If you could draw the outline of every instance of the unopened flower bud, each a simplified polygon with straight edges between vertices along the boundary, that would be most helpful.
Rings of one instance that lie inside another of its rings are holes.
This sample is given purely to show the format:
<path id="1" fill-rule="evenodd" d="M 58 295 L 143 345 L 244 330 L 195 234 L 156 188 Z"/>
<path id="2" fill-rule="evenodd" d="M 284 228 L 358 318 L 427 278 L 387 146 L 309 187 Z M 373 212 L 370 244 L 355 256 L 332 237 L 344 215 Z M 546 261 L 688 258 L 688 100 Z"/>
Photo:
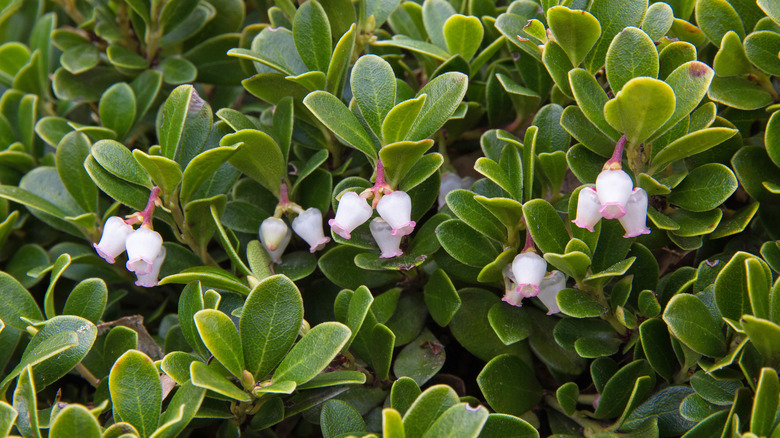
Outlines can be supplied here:
<path id="1" fill-rule="evenodd" d="M 364 223 L 371 217 L 373 210 L 366 200 L 362 198 L 355 192 L 349 191 L 342 195 L 338 205 L 335 218 L 328 221 L 328 223 L 334 232 L 345 239 L 350 239 L 352 231 L 359 226 Z"/>
<path id="2" fill-rule="evenodd" d="M 114 264 L 115 258 L 125 251 L 127 238 L 135 231 L 132 226 L 128 224 L 121 218 L 117 216 L 112 216 L 106 220 L 103 229 L 103 233 L 99 242 L 93 245 L 99 255 L 109 263 Z"/>
<path id="3" fill-rule="evenodd" d="M 547 262 L 540 256 L 531 250 L 520 254 L 516 256 L 512 263 L 512 272 L 515 278 L 517 285 L 517 291 L 521 296 L 526 298 L 538 295 L 539 291 L 539 286 L 545 276 L 547 267 Z"/>
<path id="4" fill-rule="evenodd" d="M 622 217 L 626 212 L 626 205 L 633 189 L 633 183 L 627 173 L 622 170 L 604 170 L 598 176 L 596 182 L 596 190 L 601 206 L 600 212 L 605 219 L 613 219 Z"/>
<path id="5" fill-rule="evenodd" d="M 403 253 L 400 248 L 401 236 L 392 236 L 392 227 L 384 220 L 378 217 L 372 220 L 369 226 L 371 233 L 378 245 L 381 251 L 380 258 L 390 258 L 402 255 Z"/>
<path id="6" fill-rule="evenodd" d="M 262 222 L 259 231 L 259 235 L 261 242 L 268 252 L 271 258 L 274 263 L 281 263 L 281 257 L 290 241 L 292 234 L 285 222 L 281 218 L 269 217 Z"/>
<path id="7" fill-rule="evenodd" d="M 162 247 L 161 250 L 157 256 L 154 261 L 150 272 L 145 274 L 136 273 L 137 277 L 137 281 L 134 283 L 138 286 L 145 287 L 154 287 L 158 285 L 158 279 L 161 267 L 163 265 L 166 255 L 166 251 L 165 247 Z"/>
<path id="8" fill-rule="evenodd" d="M 322 214 L 318 208 L 310 208 L 305 211 L 293 219 L 292 224 L 292 229 L 303 239 L 310 245 L 310 253 L 313 253 L 323 248 L 331 239 L 324 236 L 322 221 Z"/>
<path id="9" fill-rule="evenodd" d="M 138 275 L 144 275 L 152 272 L 153 265 L 155 260 L 162 249 L 163 240 L 160 234 L 148 228 L 142 226 L 131 234 L 126 241 L 126 248 L 128 255 L 128 261 L 125 266 L 129 271 L 134 272 Z"/>
<path id="10" fill-rule="evenodd" d="M 590 187 L 586 187 L 579 191 L 578 197 L 576 219 L 572 221 L 577 226 L 588 230 L 592 232 L 594 231 L 594 227 L 602 217 L 600 212 L 601 206 L 596 190 Z"/>
<path id="11" fill-rule="evenodd" d="M 648 197 L 646 191 L 641 188 L 635 188 L 631 194 L 626 205 L 626 214 L 618 220 L 627 233 L 622 237 L 628 238 L 650 233 L 650 229 L 646 225 L 648 202 Z"/>
<path id="12" fill-rule="evenodd" d="M 404 236 L 412 233 L 415 226 L 415 222 L 410 220 L 411 212 L 411 199 L 407 193 L 402 191 L 395 191 L 387 195 L 383 196 L 377 205 L 377 210 L 379 214 L 392 228 L 392 236 Z"/>
<path id="13" fill-rule="evenodd" d="M 561 312 L 557 302 L 557 294 L 566 287 L 566 278 L 564 274 L 558 270 L 554 270 L 542 280 L 538 297 L 548 310 L 547 315 L 555 314 Z"/>

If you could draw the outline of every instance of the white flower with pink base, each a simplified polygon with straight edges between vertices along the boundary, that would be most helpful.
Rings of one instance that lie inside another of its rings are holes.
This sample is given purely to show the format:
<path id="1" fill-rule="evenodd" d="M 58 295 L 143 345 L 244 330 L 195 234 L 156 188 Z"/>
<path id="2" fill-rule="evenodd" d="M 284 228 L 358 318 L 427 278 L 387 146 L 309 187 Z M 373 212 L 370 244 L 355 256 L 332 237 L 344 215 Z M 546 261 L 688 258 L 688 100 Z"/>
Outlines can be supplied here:
<path id="1" fill-rule="evenodd" d="M 154 262 L 161 251 L 163 240 L 160 234 L 146 227 L 141 226 L 126 239 L 126 248 L 128 255 L 128 260 L 126 264 L 126 268 L 137 275 L 144 275 L 152 272 Z"/>
<path id="2" fill-rule="evenodd" d="M 135 231 L 132 225 L 125 222 L 125 220 L 117 216 L 113 216 L 106 220 L 103 229 L 103 233 L 99 242 L 93 245 L 98 254 L 109 263 L 115 263 L 115 258 L 122 254 L 126 249 L 126 239 Z"/>
<path id="3" fill-rule="evenodd" d="M 292 224 L 293 230 L 310 245 L 310 253 L 313 253 L 325 247 L 328 242 L 330 242 L 330 238 L 324 236 L 322 221 L 322 214 L 318 208 L 309 208 L 293 219 Z"/>
<path id="4" fill-rule="evenodd" d="M 362 198 L 355 192 L 349 191 L 342 195 L 338 205 L 335 218 L 327 221 L 333 232 L 346 239 L 350 239 L 353 230 L 367 221 L 373 213 L 372 207 Z"/>
<path id="5" fill-rule="evenodd" d="M 410 220 L 411 212 L 411 199 L 407 193 L 402 191 L 394 191 L 391 193 L 383 196 L 379 201 L 376 208 L 379 214 L 392 228 L 392 236 L 403 236 L 411 234 L 416 224 L 415 222 Z"/>
<path id="6" fill-rule="evenodd" d="M 399 256 L 404 252 L 400 249 L 400 245 L 402 238 L 401 236 L 394 236 L 392 233 L 392 227 L 383 219 L 378 217 L 372 220 L 369 227 L 372 235 L 380 249 L 381 253 L 380 258 L 391 258 Z"/>

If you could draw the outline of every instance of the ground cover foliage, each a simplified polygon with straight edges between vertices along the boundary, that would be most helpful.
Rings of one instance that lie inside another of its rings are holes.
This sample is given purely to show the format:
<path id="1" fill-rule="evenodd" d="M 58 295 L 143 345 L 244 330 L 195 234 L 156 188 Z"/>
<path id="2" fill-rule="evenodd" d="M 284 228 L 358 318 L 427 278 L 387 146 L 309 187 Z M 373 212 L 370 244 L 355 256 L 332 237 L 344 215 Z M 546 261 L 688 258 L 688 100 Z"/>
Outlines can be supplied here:
<path id="1" fill-rule="evenodd" d="M 780 221 L 780 3 L 774 0 L 495 0 L 0 0 L 0 436 L 48 437 L 426 437 L 778 437 L 780 412 Z"/>

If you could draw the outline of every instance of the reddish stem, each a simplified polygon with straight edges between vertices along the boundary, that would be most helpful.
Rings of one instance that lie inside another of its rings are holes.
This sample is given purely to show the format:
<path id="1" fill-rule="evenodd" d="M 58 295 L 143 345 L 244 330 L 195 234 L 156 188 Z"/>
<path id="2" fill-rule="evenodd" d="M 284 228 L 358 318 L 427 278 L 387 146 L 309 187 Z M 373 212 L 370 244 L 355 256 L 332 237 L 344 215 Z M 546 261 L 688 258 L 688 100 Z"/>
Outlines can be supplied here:
<path id="1" fill-rule="evenodd" d="M 605 163 L 604 168 L 620 168 L 621 164 L 624 147 L 627 142 L 627 137 L 623 134 L 616 144 L 612 157 Z"/>
<path id="2" fill-rule="evenodd" d="M 526 238 L 524 247 L 521 253 L 529 252 L 530 251 L 534 251 L 535 253 L 534 241 L 532 235 L 531 235 L 529 226 L 526 223 Z"/>
<path id="3" fill-rule="evenodd" d="M 283 181 L 280 186 L 280 200 L 279 204 L 283 206 L 290 203 L 290 201 L 288 195 L 288 188 L 287 186 Z"/>
<path id="4" fill-rule="evenodd" d="M 381 159 L 377 161 L 376 170 L 376 179 L 374 187 L 377 188 L 388 186 L 385 180 L 385 171 L 384 166 Z"/>
<path id="5" fill-rule="evenodd" d="M 152 190 L 149 197 L 147 204 L 143 211 L 139 213 L 143 217 L 143 221 L 141 226 L 151 228 L 153 214 L 156 204 L 160 200 L 159 195 L 161 191 L 160 187 L 155 186 Z"/>

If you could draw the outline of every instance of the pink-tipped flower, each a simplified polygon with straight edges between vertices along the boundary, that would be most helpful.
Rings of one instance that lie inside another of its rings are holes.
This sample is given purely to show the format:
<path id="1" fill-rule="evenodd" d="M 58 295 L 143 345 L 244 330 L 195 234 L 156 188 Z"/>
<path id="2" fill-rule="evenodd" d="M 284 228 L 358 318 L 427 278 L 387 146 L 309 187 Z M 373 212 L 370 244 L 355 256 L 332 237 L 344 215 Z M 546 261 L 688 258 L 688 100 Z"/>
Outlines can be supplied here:
<path id="1" fill-rule="evenodd" d="M 271 257 L 272 261 L 277 264 L 281 263 L 281 257 L 290 241 L 292 234 L 285 222 L 281 218 L 269 217 L 262 222 L 259 231 L 259 235 L 261 242 Z"/>
<path id="2" fill-rule="evenodd" d="M 387 195 L 384 195 L 377 204 L 377 210 L 379 214 L 392 228 L 392 235 L 398 237 L 411 234 L 415 226 L 415 222 L 410 220 L 411 210 L 411 199 L 407 193 L 402 191 L 395 191 Z"/>
<path id="3" fill-rule="evenodd" d="M 337 208 L 335 219 L 330 219 L 328 223 L 333 231 L 340 236 L 346 239 L 350 239 L 353 230 L 367 221 L 373 213 L 373 210 L 366 200 L 362 198 L 355 192 L 349 191 L 342 195 Z"/>
<path id="4" fill-rule="evenodd" d="M 322 214 L 318 208 L 309 208 L 292 220 L 292 229 L 310 245 L 310 253 L 313 253 L 323 248 L 331 239 L 324 236 L 322 221 Z"/>
<path id="5" fill-rule="evenodd" d="M 516 290 L 521 296 L 525 298 L 537 296 L 539 292 L 539 287 L 546 274 L 547 262 L 540 256 L 531 250 L 520 254 L 515 257 L 512 263 L 512 270 L 517 286 Z"/>
<path id="6" fill-rule="evenodd" d="M 622 237 L 628 238 L 650 233 L 650 229 L 646 226 L 646 222 L 648 206 L 648 197 L 646 191 L 641 188 L 635 188 L 632 192 L 626 205 L 626 214 L 618 220 L 627 233 Z"/>
<path id="7" fill-rule="evenodd" d="M 602 171 L 598 176 L 596 182 L 596 191 L 601 205 L 600 212 L 605 219 L 613 219 L 620 218 L 626 214 L 626 205 L 633 189 L 633 182 L 627 173 L 622 170 L 614 170 L 608 169 Z"/>
<path id="8" fill-rule="evenodd" d="M 112 216 L 106 220 L 103 229 L 103 233 L 99 242 L 93 245 L 98 254 L 109 263 L 114 264 L 115 258 L 124 252 L 126 248 L 126 240 L 135 230 L 121 218 L 117 216 Z"/>
<path id="9" fill-rule="evenodd" d="M 547 315 L 555 314 L 561 312 L 557 302 L 557 294 L 566 287 L 566 278 L 564 274 L 558 270 L 554 270 L 543 279 L 540 285 L 540 291 L 538 297 L 548 310 Z"/>
<path id="10" fill-rule="evenodd" d="M 590 187 L 584 187 L 579 193 L 577 207 L 576 219 L 572 221 L 577 226 L 588 230 L 593 233 L 594 227 L 602 217 L 600 212 L 601 206 L 596 190 Z"/>
<path id="11" fill-rule="evenodd" d="M 160 234 L 146 227 L 142 226 L 133 232 L 126 240 L 126 248 L 128 255 L 128 261 L 125 266 L 129 271 L 134 272 L 138 275 L 144 275 L 152 272 L 154 262 L 161 251 L 163 240 Z"/>
<path id="12" fill-rule="evenodd" d="M 154 287 L 158 285 L 158 279 L 161 267 L 163 265 L 166 255 L 166 251 L 165 247 L 162 247 L 161 250 L 157 256 L 154 261 L 150 272 L 146 274 L 142 274 L 136 273 L 137 277 L 137 281 L 134 283 L 138 286 L 145 287 Z"/>
<path id="13" fill-rule="evenodd" d="M 400 247 L 402 236 L 394 236 L 392 233 L 392 228 L 384 219 L 377 217 L 372 220 L 369 226 L 371 233 L 380 249 L 381 253 L 380 258 L 392 258 L 404 254 Z"/>

